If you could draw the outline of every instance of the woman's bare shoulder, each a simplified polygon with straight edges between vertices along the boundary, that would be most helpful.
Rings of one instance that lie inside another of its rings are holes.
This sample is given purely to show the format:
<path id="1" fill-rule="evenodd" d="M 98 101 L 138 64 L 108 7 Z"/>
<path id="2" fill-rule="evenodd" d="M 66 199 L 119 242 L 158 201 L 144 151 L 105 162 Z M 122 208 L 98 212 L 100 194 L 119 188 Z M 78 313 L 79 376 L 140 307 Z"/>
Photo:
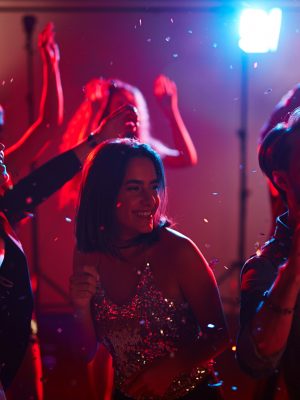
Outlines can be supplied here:
<path id="1" fill-rule="evenodd" d="M 165 228 L 161 234 L 161 245 L 172 251 L 172 253 L 179 257 L 180 254 L 184 255 L 190 252 L 199 252 L 199 250 L 195 243 L 187 236 L 176 230 L 171 228 Z"/>

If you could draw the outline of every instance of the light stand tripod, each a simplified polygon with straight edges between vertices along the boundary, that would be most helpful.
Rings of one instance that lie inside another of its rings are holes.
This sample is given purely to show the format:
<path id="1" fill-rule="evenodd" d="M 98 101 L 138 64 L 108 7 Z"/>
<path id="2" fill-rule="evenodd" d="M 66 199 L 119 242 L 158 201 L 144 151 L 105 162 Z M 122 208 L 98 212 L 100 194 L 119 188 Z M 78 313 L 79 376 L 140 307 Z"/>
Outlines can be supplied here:
<path id="1" fill-rule="evenodd" d="M 236 270 L 240 271 L 245 259 L 246 226 L 247 214 L 247 201 L 248 197 L 247 178 L 247 133 L 248 111 L 248 54 L 242 51 L 241 56 L 241 95 L 240 99 L 241 103 L 240 112 L 240 127 L 238 131 L 238 135 L 240 142 L 239 188 L 239 209 L 238 232 L 238 256 L 237 261 L 233 262 L 230 270 L 223 274 L 218 280 L 219 286 L 232 275 Z M 228 297 L 222 300 L 233 305 L 237 305 L 238 302 Z"/>

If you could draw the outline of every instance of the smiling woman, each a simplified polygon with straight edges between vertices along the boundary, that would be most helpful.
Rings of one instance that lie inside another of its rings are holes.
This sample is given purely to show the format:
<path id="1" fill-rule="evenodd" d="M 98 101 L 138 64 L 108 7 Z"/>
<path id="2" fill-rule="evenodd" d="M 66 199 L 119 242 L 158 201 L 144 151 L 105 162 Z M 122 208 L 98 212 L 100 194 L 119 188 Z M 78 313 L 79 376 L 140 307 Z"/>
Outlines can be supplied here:
<path id="1" fill-rule="evenodd" d="M 191 240 L 171 228 L 165 215 L 166 195 L 164 172 L 160 158 L 150 146 L 129 139 L 108 140 L 95 149 L 85 165 L 76 225 L 77 247 L 74 254 L 74 272 L 69 283 L 78 324 L 79 347 L 86 358 L 90 359 L 94 356 L 98 343 L 102 342 L 113 358 L 115 375 L 114 384 L 114 399 L 120 399 L 220 399 L 212 367 L 212 358 L 224 350 L 228 339 L 226 325 L 215 280 L 209 266 L 199 250 Z M 208 298 L 211 306 L 206 306 Z"/>

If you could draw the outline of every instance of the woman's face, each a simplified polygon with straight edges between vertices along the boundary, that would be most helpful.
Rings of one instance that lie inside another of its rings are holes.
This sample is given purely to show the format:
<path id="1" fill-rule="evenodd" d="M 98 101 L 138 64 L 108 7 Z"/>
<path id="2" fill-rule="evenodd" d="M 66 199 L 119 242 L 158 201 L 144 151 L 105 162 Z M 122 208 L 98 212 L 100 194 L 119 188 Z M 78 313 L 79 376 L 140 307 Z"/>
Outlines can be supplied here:
<path id="1" fill-rule="evenodd" d="M 117 200 L 116 211 L 116 217 L 119 240 L 123 241 L 131 240 L 140 234 L 149 233 L 152 231 L 155 225 L 155 216 L 160 203 L 159 186 L 158 178 L 156 172 L 153 162 L 149 158 L 143 157 L 137 157 L 130 160 Z"/>
<path id="2" fill-rule="evenodd" d="M 111 96 L 109 108 L 109 113 L 111 113 L 116 110 L 120 107 L 127 104 L 130 104 L 136 107 L 138 107 L 137 106 L 134 95 L 128 91 L 124 89 L 117 89 Z"/>

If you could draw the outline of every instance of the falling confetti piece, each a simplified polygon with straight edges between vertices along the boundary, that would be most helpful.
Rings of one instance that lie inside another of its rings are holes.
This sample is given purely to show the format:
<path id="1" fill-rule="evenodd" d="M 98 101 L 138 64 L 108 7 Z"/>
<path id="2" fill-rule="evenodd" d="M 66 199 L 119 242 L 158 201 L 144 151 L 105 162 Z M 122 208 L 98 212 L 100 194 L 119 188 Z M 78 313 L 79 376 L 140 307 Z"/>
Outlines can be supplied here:
<path id="1" fill-rule="evenodd" d="M 170 42 L 171 38 L 170 36 L 167 36 L 165 39 L 166 42 Z"/>
<path id="2" fill-rule="evenodd" d="M 147 38 L 147 42 L 149 42 L 150 43 L 152 39 L 151 38 Z"/>
<path id="3" fill-rule="evenodd" d="M 188 30 L 188 33 L 191 34 L 193 33 L 192 30 Z"/>
<path id="4" fill-rule="evenodd" d="M 65 217 L 65 221 L 69 223 L 72 222 L 72 219 L 68 217 Z"/>
<path id="5" fill-rule="evenodd" d="M 264 93 L 264 94 L 268 94 L 272 92 L 272 89 L 271 88 L 267 89 Z"/>
<path id="6" fill-rule="evenodd" d="M 219 259 L 217 258 L 212 259 L 209 263 L 209 266 L 213 268 L 219 263 Z"/>
<path id="7" fill-rule="evenodd" d="M 142 21 L 143 20 L 139 19 L 139 25 L 142 26 Z"/>
<path id="8" fill-rule="evenodd" d="M 170 18 L 171 23 L 175 23 L 174 22 L 173 18 Z"/>
<path id="9" fill-rule="evenodd" d="M 216 43 L 213 43 L 212 47 L 215 48 L 219 47 L 217 46 L 219 45 L 215 42 Z"/>
<path id="10" fill-rule="evenodd" d="M 215 328 L 215 325 L 210 323 L 206 326 L 211 329 Z"/>
<path id="11" fill-rule="evenodd" d="M 235 352 L 236 350 L 236 346 L 232 346 L 231 350 Z"/>
<path id="12" fill-rule="evenodd" d="M 230 65 L 229 68 L 231 71 L 233 69 L 233 65 Z"/>
<path id="13" fill-rule="evenodd" d="M 258 66 L 258 62 L 254 62 L 253 67 L 255 70 Z"/>
<path id="14" fill-rule="evenodd" d="M 178 53 L 173 53 L 172 57 L 173 55 L 173 58 L 178 58 Z"/>
<path id="15" fill-rule="evenodd" d="M 230 388 L 234 391 L 237 391 L 238 387 L 237 389 L 237 386 L 233 386 Z"/>
<path id="16" fill-rule="evenodd" d="M 31 204 L 32 202 L 33 201 L 31 197 L 27 197 L 26 200 L 26 204 Z"/>
<path id="17" fill-rule="evenodd" d="M 206 223 L 208 223 L 208 220 L 205 218 L 202 220 Z"/>
<path id="18" fill-rule="evenodd" d="M 220 193 L 216 192 L 212 192 L 213 197 L 214 196 L 216 196 Z"/>
<path id="19" fill-rule="evenodd" d="M 223 382 L 221 379 L 220 381 L 219 381 L 215 383 L 208 383 L 208 386 L 211 387 L 218 387 L 222 386 Z"/>

